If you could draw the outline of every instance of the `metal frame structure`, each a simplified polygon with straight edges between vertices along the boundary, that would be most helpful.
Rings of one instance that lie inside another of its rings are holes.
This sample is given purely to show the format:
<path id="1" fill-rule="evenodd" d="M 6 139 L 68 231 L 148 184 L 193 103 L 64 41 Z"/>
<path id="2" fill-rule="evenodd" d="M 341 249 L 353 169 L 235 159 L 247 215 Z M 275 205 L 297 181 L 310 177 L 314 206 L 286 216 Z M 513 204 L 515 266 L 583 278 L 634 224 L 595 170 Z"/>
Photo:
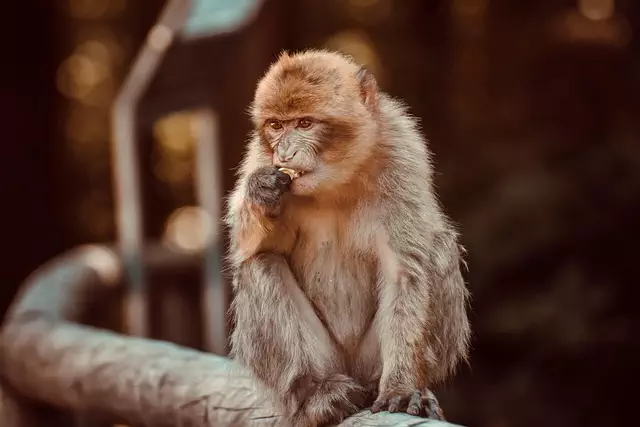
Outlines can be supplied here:
<path id="1" fill-rule="evenodd" d="M 156 23 L 151 30 L 116 98 L 112 112 L 113 140 L 113 172 L 118 240 L 124 261 L 128 287 L 125 302 L 125 315 L 128 334 L 148 337 L 148 292 L 142 260 L 144 248 L 143 215 L 137 133 L 137 110 L 151 82 L 158 72 L 169 49 L 178 37 L 186 41 L 212 37 L 236 31 L 254 18 L 261 6 L 263 0 L 169 0 Z M 218 151 L 219 140 L 216 113 L 209 106 L 200 106 L 198 113 L 199 131 L 196 152 L 197 162 L 196 185 L 198 202 L 214 224 L 218 224 L 221 208 L 220 165 Z M 226 346 L 226 309 L 227 293 L 221 277 L 221 259 L 215 239 L 205 248 L 204 261 L 203 311 L 206 349 L 215 353 L 224 354 Z M 215 19 L 207 26 L 203 19 L 205 12 Z M 215 237 L 220 235 L 214 230 Z"/>

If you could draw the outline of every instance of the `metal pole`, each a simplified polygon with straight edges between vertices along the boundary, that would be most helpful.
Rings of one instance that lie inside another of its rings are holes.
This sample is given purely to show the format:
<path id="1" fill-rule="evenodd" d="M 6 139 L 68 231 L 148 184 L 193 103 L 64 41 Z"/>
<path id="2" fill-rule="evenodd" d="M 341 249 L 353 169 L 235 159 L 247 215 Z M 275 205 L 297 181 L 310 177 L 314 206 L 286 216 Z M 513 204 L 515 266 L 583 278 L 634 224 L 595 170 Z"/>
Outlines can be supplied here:
<path id="1" fill-rule="evenodd" d="M 142 265 L 143 237 L 143 227 L 139 164 L 136 130 L 136 114 L 138 105 L 141 98 L 155 74 L 167 50 L 172 43 L 176 32 L 181 28 L 186 19 L 191 6 L 191 0 L 170 0 L 165 7 L 157 23 L 151 30 L 143 47 L 135 61 L 116 98 L 112 112 L 113 140 L 113 169 L 115 189 L 116 218 L 119 242 L 129 283 L 129 291 L 125 301 L 125 313 L 128 332 L 133 335 L 144 336 L 148 335 L 147 294 L 144 271 Z"/>
<path id="2" fill-rule="evenodd" d="M 197 112 L 197 124 L 198 128 L 196 156 L 197 172 L 195 176 L 198 202 L 205 215 L 204 220 L 208 235 L 207 244 L 204 250 L 204 278 L 202 302 L 205 350 L 225 356 L 227 352 L 227 335 L 226 324 L 227 296 L 226 287 L 221 273 L 220 228 L 221 205 L 222 195 L 221 181 L 222 177 L 220 156 L 218 152 L 219 144 L 218 122 L 216 113 L 210 109 L 202 109 Z"/>

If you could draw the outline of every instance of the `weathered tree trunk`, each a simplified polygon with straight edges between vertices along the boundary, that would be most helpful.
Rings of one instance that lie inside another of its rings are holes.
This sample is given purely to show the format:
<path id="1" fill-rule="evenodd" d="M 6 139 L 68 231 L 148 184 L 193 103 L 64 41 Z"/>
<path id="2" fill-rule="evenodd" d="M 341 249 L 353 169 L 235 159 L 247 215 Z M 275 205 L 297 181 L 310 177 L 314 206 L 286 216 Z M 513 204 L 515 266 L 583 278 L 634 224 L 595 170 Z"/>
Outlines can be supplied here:
<path id="1" fill-rule="evenodd" d="M 281 425 L 282 421 L 264 402 L 250 377 L 237 365 L 225 358 L 185 348 L 171 343 L 122 335 L 73 323 L 87 306 L 87 301 L 105 294 L 105 290 L 117 288 L 122 266 L 118 256 L 107 247 L 83 247 L 51 262 L 36 272 L 28 279 L 22 294 L 9 312 L 0 335 L 0 367 L 5 387 L 0 382 L 0 426 L 21 427 L 47 425 L 30 419 L 37 412 L 30 406 L 41 402 L 57 408 L 102 414 L 114 420 L 150 426 L 186 426 L 203 427 L 227 425 Z M 367 410 L 345 420 L 341 425 L 413 425 L 444 425 L 437 422 L 399 414 L 384 413 L 372 415 Z M 191 263 L 192 259 L 150 250 L 147 262 L 152 269 L 172 268 Z"/>

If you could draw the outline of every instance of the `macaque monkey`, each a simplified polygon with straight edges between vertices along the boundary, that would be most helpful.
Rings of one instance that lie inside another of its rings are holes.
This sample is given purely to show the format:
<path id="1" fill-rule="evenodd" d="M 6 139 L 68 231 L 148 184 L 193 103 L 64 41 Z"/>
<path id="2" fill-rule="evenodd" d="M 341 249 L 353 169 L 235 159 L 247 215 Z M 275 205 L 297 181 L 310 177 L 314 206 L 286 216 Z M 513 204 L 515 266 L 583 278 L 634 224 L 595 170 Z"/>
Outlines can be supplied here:
<path id="1" fill-rule="evenodd" d="M 370 405 L 372 413 L 385 410 L 442 419 L 442 412 L 430 388 L 452 374 L 459 362 L 467 360 L 470 328 L 466 312 L 468 295 L 460 270 L 461 252 L 456 232 L 441 209 L 433 188 L 430 154 L 417 122 L 403 104 L 379 90 L 375 77 L 348 57 L 333 52 L 313 50 L 295 54 L 283 53 L 259 82 L 250 111 L 254 127 L 235 187 L 229 198 L 225 220 L 230 232 L 229 262 L 233 276 L 234 298 L 230 309 L 236 324 L 231 336 L 231 356 L 249 369 L 289 422 L 293 426 L 318 426 L 334 423 Z"/>

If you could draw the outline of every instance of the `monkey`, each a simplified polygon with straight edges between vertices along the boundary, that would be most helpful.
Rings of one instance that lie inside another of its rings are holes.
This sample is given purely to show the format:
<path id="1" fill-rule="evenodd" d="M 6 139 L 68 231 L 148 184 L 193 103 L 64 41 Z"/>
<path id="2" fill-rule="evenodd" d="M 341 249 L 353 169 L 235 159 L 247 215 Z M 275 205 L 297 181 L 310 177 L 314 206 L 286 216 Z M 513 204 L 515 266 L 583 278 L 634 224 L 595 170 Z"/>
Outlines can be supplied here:
<path id="1" fill-rule="evenodd" d="M 460 363 L 469 363 L 470 325 L 467 314 L 470 295 L 462 275 L 463 251 L 455 225 L 446 216 L 433 189 L 433 157 L 417 121 L 404 103 L 381 90 L 374 75 L 348 55 L 329 50 L 313 49 L 292 53 L 282 52 L 258 82 L 249 111 L 253 127 L 237 172 L 237 180 L 227 199 L 224 221 L 229 233 L 228 259 L 233 293 L 230 311 L 234 324 L 230 339 L 230 356 L 248 370 L 291 426 L 320 426 L 338 423 L 359 410 L 401 412 L 430 418 L 445 419 L 432 387 L 453 375 Z"/>

